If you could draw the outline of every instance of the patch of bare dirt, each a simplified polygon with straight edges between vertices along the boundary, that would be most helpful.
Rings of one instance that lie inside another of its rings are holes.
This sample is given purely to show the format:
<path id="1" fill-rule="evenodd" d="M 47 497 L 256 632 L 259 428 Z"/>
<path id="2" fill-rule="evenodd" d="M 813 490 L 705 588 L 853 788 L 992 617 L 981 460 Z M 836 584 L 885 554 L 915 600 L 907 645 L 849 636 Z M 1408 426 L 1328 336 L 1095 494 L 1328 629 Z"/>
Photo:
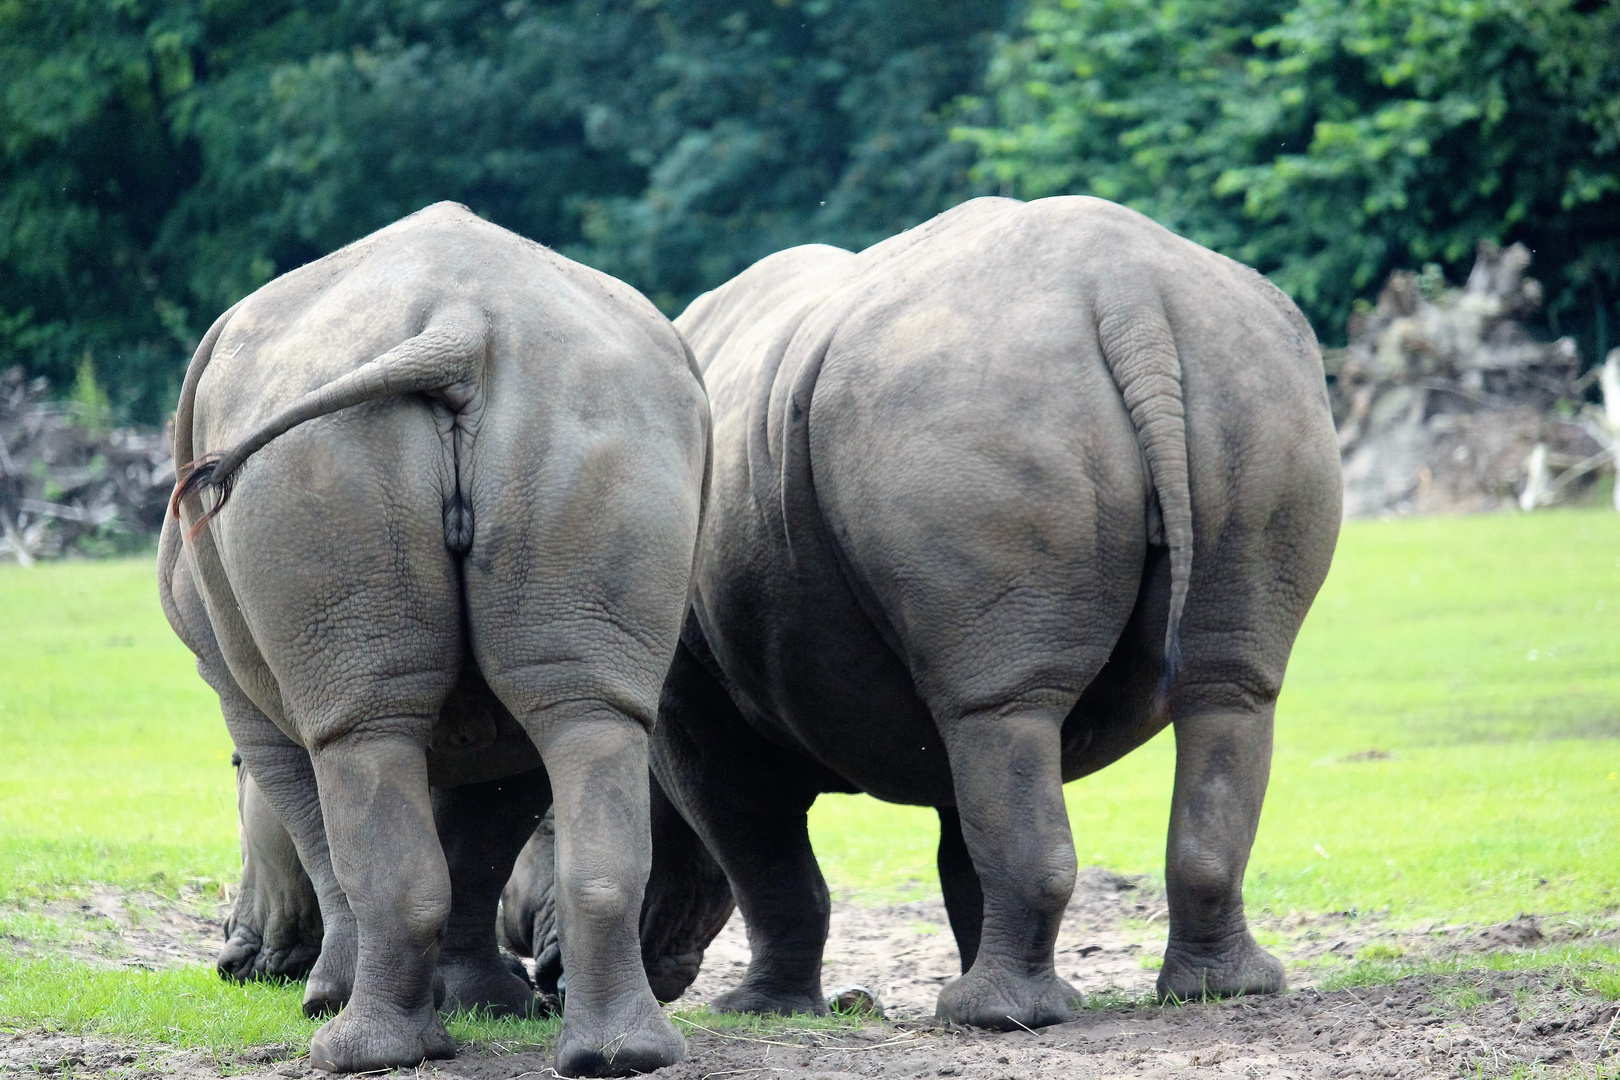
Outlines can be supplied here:
<path id="1" fill-rule="evenodd" d="M 224 919 L 230 907 L 190 891 L 178 901 L 155 893 L 125 890 L 98 884 L 84 894 L 0 907 L 0 914 L 19 913 L 45 920 L 51 929 L 36 940 L 8 934 L 3 940 L 17 953 L 25 955 L 62 954 L 100 965 L 157 969 L 194 965 L 212 965 L 224 941 Z"/>
<path id="2" fill-rule="evenodd" d="M 1536 948 L 1571 939 L 1620 941 L 1613 919 L 1522 916 L 1500 926 L 1432 925 L 1392 930 L 1377 917 L 1347 912 L 1256 919 L 1256 931 L 1287 963 L 1295 990 L 1283 996 L 1164 1008 L 1148 1002 L 1166 929 L 1164 895 L 1149 879 L 1085 870 L 1058 937 L 1058 971 L 1091 996 L 1093 1007 L 1082 1020 L 1037 1032 L 994 1033 L 936 1024 L 930 1019 L 938 989 L 960 970 L 943 905 L 935 898 L 874 907 L 846 899 L 835 902 L 823 984 L 830 990 L 857 983 L 876 992 L 889 1019 L 854 1030 L 810 1031 L 794 1028 L 747 1035 L 689 1027 L 690 1059 L 652 1075 L 668 1080 L 847 1080 L 857 1077 L 971 1077 L 996 1080 L 1194 1075 L 1260 1077 L 1613 1077 L 1620 1074 L 1620 1004 L 1592 996 L 1567 972 L 1502 973 L 1479 970 L 1404 978 L 1390 986 L 1323 992 L 1315 986 L 1338 959 L 1361 955 L 1441 958 Z M 273 1080 L 318 1079 L 299 1047 L 274 1046 L 222 1057 L 100 1038 L 22 1032 L 0 1035 L 0 1074 L 204 1080 L 243 1076 Z M 119 944 L 99 938 L 82 945 L 100 961 L 145 967 L 211 961 L 221 927 L 191 903 L 163 916 L 158 901 L 108 892 L 58 904 L 63 920 L 118 926 Z M 396 1073 L 417 1080 L 511 1080 L 552 1076 L 550 1051 L 509 1052 L 502 1046 L 465 1047 L 457 1060 Z M 675 1009 L 702 1003 L 735 983 L 747 965 L 746 936 L 736 917 L 711 948 L 698 981 Z"/>
<path id="3" fill-rule="evenodd" d="M 886 1016 L 894 1020 L 922 1020 L 932 1017 L 939 989 L 960 973 L 960 960 L 942 900 L 937 897 L 876 907 L 849 900 L 835 901 L 823 970 L 823 987 L 829 992 L 854 984 L 876 992 Z M 1127 877 L 1094 867 L 1083 870 L 1059 932 L 1057 970 L 1085 993 L 1112 992 L 1136 996 L 1151 992 L 1158 970 L 1143 966 L 1161 955 L 1166 927 L 1164 895 L 1143 877 Z M 698 978 L 681 1002 L 707 1002 L 741 981 L 750 957 L 741 915 L 735 915 L 708 949 Z"/>

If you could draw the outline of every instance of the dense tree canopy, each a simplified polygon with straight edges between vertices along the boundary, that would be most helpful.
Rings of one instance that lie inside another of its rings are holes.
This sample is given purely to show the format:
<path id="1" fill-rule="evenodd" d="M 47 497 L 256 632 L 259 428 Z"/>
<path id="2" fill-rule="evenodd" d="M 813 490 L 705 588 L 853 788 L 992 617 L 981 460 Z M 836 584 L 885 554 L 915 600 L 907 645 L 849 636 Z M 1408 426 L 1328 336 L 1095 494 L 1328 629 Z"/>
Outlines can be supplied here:
<path id="1" fill-rule="evenodd" d="M 1023 34 L 1002 47 L 987 81 L 1000 123 L 960 133 L 981 147 L 981 173 L 1024 198 L 1060 192 L 1092 193 L 1129 204 L 1182 233 L 1258 267 L 1294 296 L 1326 336 L 1337 336 L 1354 299 L 1370 292 L 1390 269 L 1435 261 L 1465 272 L 1477 239 L 1523 240 L 1535 253 L 1535 273 L 1550 285 L 1552 317 L 1584 321 L 1589 335 L 1601 334 L 1602 313 L 1620 290 L 1620 4 L 1558 0 L 1039 0 Z"/>
<path id="2" fill-rule="evenodd" d="M 150 420 L 173 400 L 189 349 L 218 312 L 262 282 L 435 200 L 455 198 L 495 221 L 626 278 L 671 311 L 771 250 L 812 239 L 860 247 L 935 214 L 970 189 L 971 148 L 949 139 L 950 104 L 976 87 L 994 31 L 1010 25 L 1007 0 L 330 0 L 52 0 L 0 0 L 0 367 L 17 359 L 66 388 L 87 355 L 127 411 Z"/>
<path id="3" fill-rule="evenodd" d="M 1354 299 L 1372 291 L 1388 269 L 1435 260 L 1458 272 L 1480 236 L 1529 243 L 1563 324 L 1582 327 L 1589 356 L 1620 287 L 1620 5 L 1596 0 L 645 0 L 0 0 L 0 367 L 20 361 L 64 390 L 93 367 L 126 415 L 153 421 L 173 402 L 188 351 L 217 313 L 262 282 L 435 200 L 455 198 L 495 221 L 626 279 L 670 312 L 773 249 L 816 240 L 860 248 L 985 189 L 1031 197 L 1069 190 L 1113 197 L 1271 274 L 1333 339 Z"/>

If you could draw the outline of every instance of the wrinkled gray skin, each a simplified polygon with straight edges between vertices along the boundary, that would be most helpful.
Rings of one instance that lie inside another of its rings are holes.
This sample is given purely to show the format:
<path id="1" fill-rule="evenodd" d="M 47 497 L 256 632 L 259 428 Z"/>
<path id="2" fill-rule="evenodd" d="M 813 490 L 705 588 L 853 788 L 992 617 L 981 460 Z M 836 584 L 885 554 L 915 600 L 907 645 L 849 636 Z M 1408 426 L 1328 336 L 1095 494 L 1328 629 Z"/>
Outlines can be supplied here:
<path id="1" fill-rule="evenodd" d="M 221 975 L 240 981 L 267 979 L 303 979 L 319 958 L 322 936 L 319 902 L 310 879 L 299 862 L 295 844 L 248 771 L 242 767 L 239 753 L 232 758 L 237 770 L 239 829 L 242 848 L 242 875 L 237 896 L 225 928 L 227 941 L 216 962 Z"/>
<path id="2" fill-rule="evenodd" d="M 706 947 L 726 924 L 735 907 L 726 877 L 694 832 L 684 823 L 655 778 L 650 781 L 652 835 L 657 838 L 640 921 L 642 959 L 651 989 L 662 1003 L 678 999 L 697 976 Z M 542 994 L 559 994 L 564 970 L 554 906 L 555 839 L 549 817 L 525 846 L 503 893 L 498 927 L 500 943 L 516 955 L 535 958 L 535 981 Z"/>
<path id="3" fill-rule="evenodd" d="M 515 858 L 548 805 L 555 806 L 557 905 L 572 986 L 556 1063 L 565 1075 L 622 1075 L 679 1060 L 685 1045 L 655 1003 L 638 958 L 637 925 L 649 863 L 646 738 L 685 602 L 706 469 L 706 410 L 701 383 L 680 340 L 653 307 L 626 286 L 442 203 L 268 284 L 218 320 L 189 367 L 176 419 L 176 460 L 200 463 L 162 537 L 159 575 L 166 612 L 216 692 L 245 768 L 290 835 L 318 899 L 324 935 L 304 1001 L 312 1015 L 344 1006 L 312 1039 L 311 1062 L 330 1071 L 365 1071 L 454 1055 L 435 1007 L 436 972 L 450 1004 L 526 1008 L 529 990 L 502 965 L 494 940 L 495 905 Z M 202 522 L 226 490 L 224 511 Z"/>
<path id="4" fill-rule="evenodd" d="M 313 886 L 284 827 L 264 801 L 250 775 L 239 770 L 239 818 L 243 850 L 243 875 L 217 964 L 222 976 L 238 981 L 305 978 L 319 956 L 322 926 Z M 705 948 L 727 921 L 734 907 L 726 878 L 693 832 L 683 824 L 655 779 L 650 782 L 652 832 L 663 841 L 656 847 L 641 916 L 643 961 L 652 991 L 659 1002 L 677 1000 L 697 975 Z M 536 959 L 535 984 L 541 995 L 537 1010 L 552 1009 L 561 995 L 562 958 L 555 907 L 555 822 L 548 810 L 523 847 L 502 892 L 495 926 L 499 944 L 513 955 L 502 958 L 517 974 L 523 956 Z"/>
<path id="5" fill-rule="evenodd" d="M 238 785 L 239 832 L 242 846 L 242 874 L 233 907 L 225 923 L 226 942 L 215 963 L 222 977 L 238 982 L 305 980 L 320 956 L 323 928 L 319 904 L 310 877 L 301 864 L 294 841 L 242 763 L 240 754 L 232 754 Z M 472 989 L 441 950 L 440 967 L 451 971 L 459 992 L 448 1008 L 480 1008 L 499 1014 L 525 1011 L 549 1015 L 557 1011 L 554 977 L 550 995 L 531 1001 L 529 975 L 516 955 L 502 955 L 502 962 L 525 986 L 516 987 L 497 977 L 484 984 L 484 993 L 461 1000 Z M 546 920 L 557 972 L 561 971 L 560 953 L 556 945 L 555 912 L 551 887 L 554 865 L 554 842 L 546 848 Z M 441 789 L 434 792 L 436 815 L 454 804 L 454 795 Z M 546 836 L 554 838 L 554 819 L 548 809 L 542 820 Z M 447 989 L 441 977 L 435 990 L 442 1010 Z M 473 946 L 487 947 L 487 935 L 468 935 Z M 467 890 L 465 876 L 452 881 L 452 889 Z M 521 880 L 523 858 L 510 881 Z M 442 837 L 447 849 L 460 838 Z M 545 784 L 544 776 L 527 778 L 527 782 Z"/>
<path id="6" fill-rule="evenodd" d="M 993 1028 L 1048 1025 L 1075 1017 L 1081 995 L 1054 972 L 1054 941 L 1077 871 L 1062 785 L 1110 764 L 1173 722 L 1177 757 L 1167 850 L 1169 940 L 1157 989 L 1166 998 L 1282 990 L 1283 968 L 1247 932 L 1240 891 L 1269 773 L 1274 706 L 1294 637 L 1328 568 L 1341 519 L 1340 469 L 1317 343 L 1297 308 L 1262 276 L 1106 201 L 1065 196 L 1031 203 L 979 198 L 860 254 L 814 245 L 771 256 L 692 304 L 676 323 L 703 367 L 714 420 L 714 479 L 699 544 L 692 610 L 664 689 L 651 755 L 656 778 L 723 868 L 748 925 L 753 959 L 743 982 L 712 1004 L 723 1011 L 824 1013 L 820 973 L 830 902 L 807 837 L 806 810 L 822 791 L 866 792 L 884 800 L 939 808 L 941 885 L 965 969 L 938 997 L 940 1019 Z"/>

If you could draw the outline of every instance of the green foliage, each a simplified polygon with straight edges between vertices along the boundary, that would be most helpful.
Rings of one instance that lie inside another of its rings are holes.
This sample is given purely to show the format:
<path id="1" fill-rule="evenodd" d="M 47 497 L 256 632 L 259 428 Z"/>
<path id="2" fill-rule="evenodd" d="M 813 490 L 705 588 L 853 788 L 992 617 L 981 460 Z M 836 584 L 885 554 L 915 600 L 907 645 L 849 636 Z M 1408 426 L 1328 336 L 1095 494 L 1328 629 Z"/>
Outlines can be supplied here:
<path id="1" fill-rule="evenodd" d="M 111 419 L 111 407 L 106 391 L 97 379 L 91 354 L 87 351 L 81 360 L 77 370 L 72 399 L 78 407 L 78 422 L 93 433 L 100 433 L 108 429 Z M 105 468 L 105 459 L 98 457 L 101 468 Z"/>
<path id="2" fill-rule="evenodd" d="M 991 36 L 1017 7 L 1006 0 L 780 0 L 740 3 L 730 0 L 651 1 L 648 29 L 662 42 L 652 68 L 631 73 L 612 95 L 586 112 L 586 134 L 645 168 L 646 186 L 631 196 L 588 199 L 584 205 L 585 244 L 576 249 L 580 257 L 639 286 L 672 314 L 697 292 L 719 284 L 759 258 L 794 243 L 821 242 L 861 248 L 946 209 L 972 190 L 969 148 L 950 142 L 947 123 L 956 97 L 976 87 Z"/>
<path id="3" fill-rule="evenodd" d="M 165 210 L 195 174 L 194 161 L 167 137 L 164 109 L 184 88 L 187 70 L 167 19 L 143 12 L 144 5 L 81 0 L 46 3 L 6 0 L 0 3 L 0 367 L 20 359 L 64 388 L 71 383 L 77 360 L 89 348 L 108 362 L 104 372 L 119 384 L 164 383 L 178 349 L 155 308 L 173 284 L 153 250 Z"/>
<path id="4" fill-rule="evenodd" d="M 1571 0 L 1179 0 L 1040 0 L 1024 35 L 1003 45 L 988 76 L 999 123 L 958 132 L 980 148 L 980 174 L 1021 197 L 1084 192 L 1127 203 L 1171 228 L 1270 274 L 1331 338 L 1340 334 L 1353 300 L 1377 286 L 1391 269 L 1439 261 L 1465 276 L 1476 240 L 1523 241 L 1535 252 L 1536 274 L 1549 284 L 1553 314 L 1601 319 L 1620 289 L 1620 6 Z"/>
<path id="5" fill-rule="evenodd" d="M 83 352 L 91 348 L 119 407 L 148 420 L 172 405 L 189 351 L 218 312 L 269 279 L 441 198 L 462 201 L 487 218 L 626 278 L 671 310 L 777 247 L 814 239 L 861 246 L 937 213 L 967 189 L 970 148 L 950 142 L 943 110 L 975 84 L 994 32 L 1014 0 L 407 0 L 342 0 L 314 6 L 283 0 L 64 0 L 47 4 L 0 0 L 0 367 L 19 360 L 65 389 Z"/>

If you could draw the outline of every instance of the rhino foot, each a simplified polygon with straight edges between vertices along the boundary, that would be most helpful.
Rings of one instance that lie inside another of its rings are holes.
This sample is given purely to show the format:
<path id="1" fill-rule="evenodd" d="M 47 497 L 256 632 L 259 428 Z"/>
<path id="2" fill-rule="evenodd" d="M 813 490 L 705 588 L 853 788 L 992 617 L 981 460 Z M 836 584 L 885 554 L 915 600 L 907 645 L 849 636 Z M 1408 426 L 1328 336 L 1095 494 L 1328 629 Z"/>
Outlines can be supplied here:
<path id="1" fill-rule="evenodd" d="M 663 956 L 646 964 L 646 974 L 655 997 L 661 1002 L 670 1002 L 678 999 L 695 980 L 701 963 L 702 951 L 698 950 L 675 955 Z"/>
<path id="2" fill-rule="evenodd" d="M 238 982 L 269 980 L 297 981 L 306 977 L 314 967 L 320 955 L 320 946 L 297 938 L 279 948 L 268 946 L 259 932 L 240 922 L 234 922 L 228 941 L 217 957 L 216 966 L 222 978 Z"/>
<path id="3" fill-rule="evenodd" d="M 943 1021 L 996 1030 L 1042 1027 L 1078 1019 L 1082 1005 L 1082 994 L 1051 971 L 1033 976 L 1019 974 L 980 963 L 943 988 L 937 1001 L 936 1016 Z"/>
<path id="4" fill-rule="evenodd" d="M 792 1015 L 796 1014 L 827 1015 L 829 1010 L 819 985 L 800 990 L 792 990 L 760 984 L 746 978 L 741 985 L 715 999 L 710 1007 L 718 1013 L 748 1013 L 762 1015 Z"/>
<path id="5" fill-rule="evenodd" d="M 329 1073 L 354 1073 L 417 1065 L 427 1060 L 442 1060 L 456 1057 L 456 1044 L 433 1009 L 406 1012 L 376 1001 L 364 999 L 351 1003 L 319 1029 L 311 1040 L 310 1064 Z"/>
<path id="6" fill-rule="evenodd" d="M 565 1011 L 563 1029 L 558 1042 L 556 1072 L 566 1077 L 617 1077 L 649 1072 L 686 1059 L 686 1043 L 649 992 L 633 996 L 629 1004 L 596 1017 L 584 1017 Z"/>
<path id="7" fill-rule="evenodd" d="M 1191 1001 L 1215 997 L 1276 993 L 1286 989 L 1286 979 L 1281 962 L 1258 946 L 1251 935 L 1245 930 L 1216 943 L 1169 942 L 1156 988 L 1160 1000 Z"/>
<path id="8" fill-rule="evenodd" d="M 438 970 L 443 979 L 446 992 L 441 1007 L 444 1012 L 468 1011 L 482 1011 L 492 1015 L 533 1015 L 540 1004 L 525 974 L 519 960 L 515 972 L 502 954 L 472 956 L 452 955 L 441 952 Z"/>
<path id="9" fill-rule="evenodd" d="M 302 1007 L 304 1013 L 309 1019 L 335 1014 L 347 1003 L 352 993 L 358 954 L 358 933 L 356 924 L 351 918 L 340 924 L 329 927 L 323 939 L 320 955 L 308 977 Z"/>

